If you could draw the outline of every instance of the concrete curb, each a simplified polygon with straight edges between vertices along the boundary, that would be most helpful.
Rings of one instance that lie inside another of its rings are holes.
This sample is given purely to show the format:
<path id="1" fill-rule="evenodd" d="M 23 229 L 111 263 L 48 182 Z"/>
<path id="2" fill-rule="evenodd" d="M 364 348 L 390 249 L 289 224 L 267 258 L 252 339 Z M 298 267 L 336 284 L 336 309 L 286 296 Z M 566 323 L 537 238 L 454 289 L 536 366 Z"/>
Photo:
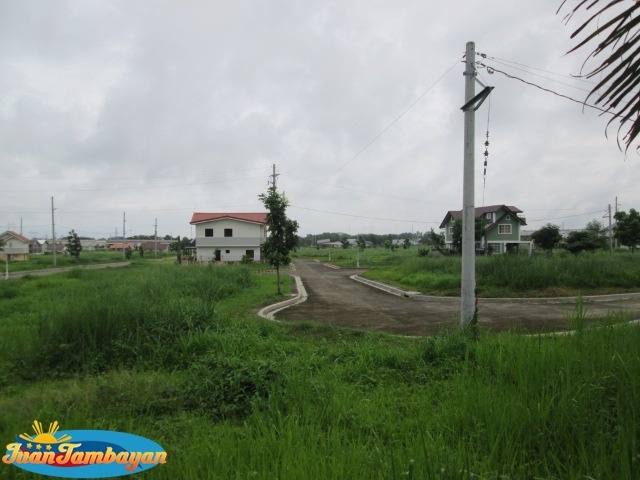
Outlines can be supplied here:
<path id="1" fill-rule="evenodd" d="M 405 291 L 397 287 L 364 278 L 356 274 L 351 276 L 351 279 L 397 296 L 415 299 L 421 301 L 444 301 L 459 300 L 459 297 L 429 296 L 419 292 L 409 291 Z M 478 303 L 491 303 L 495 304 L 508 303 L 524 303 L 567 304 L 574 304 L 581 297 L 533 297 L 529 298 L 478 298 Z M 581 298 L 585 304 L 594 303 L 604 303 L 608 301 L 623 300 L 629 300 L 640 297 L 640 293 L 624 293 L 619 294 L 584 296 Z"/>
<path id="2" fill-rule="evenodd" d="M 308 296 L 301 279 L 299 276 L 293 276 L 296 283 L 297 294 L 291 298 L 262 308 L 258 313 L 259 316 L 269 320 L 276 321 L 275 314 L 280 311 L 293 305 L 301 303 L 307 300 Z"/>
<path id="3" fill-rule="evenodd" d="M 396 296 L 403 297 L 411 298 L 419 295 L 422 296 L 419 292 L 404 291 L 399 288 L 380 282 L 367 279 L 356 274 L 349 277 L 351 279 L 369 286 L 379 289 Z M 449 298 L 447 297 L 437 297 L 440 298 Z"/>

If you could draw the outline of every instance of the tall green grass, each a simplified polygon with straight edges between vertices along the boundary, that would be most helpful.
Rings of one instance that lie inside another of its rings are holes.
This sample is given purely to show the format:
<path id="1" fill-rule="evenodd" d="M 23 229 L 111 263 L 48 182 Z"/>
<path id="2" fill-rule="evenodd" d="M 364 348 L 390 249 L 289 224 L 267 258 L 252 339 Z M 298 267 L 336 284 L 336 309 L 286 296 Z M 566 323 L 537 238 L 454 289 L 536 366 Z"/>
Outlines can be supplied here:
<path id="1" fill-rule="evenodd" d="M 280 324 L 242 313 L 274 298 L 274 277 L 248 276 L 241 268 L 144 267 L 114 272 L 83 272 L 79 278 L 9 281 L 16 290 L 7 302 L 3 345 L 22 338 L 31 329 L 33 346 L 25 346 L 22 356 L 36 356 L 48 365 L 35 376 L 16 371 L 15 351 L 0 350 L 0 378 L 6 379 L 0 391 L 0 437 L 8 441 L 37 419 L 46 423 L 58 419 L 62 429 L 104 429 L 130 432 L 153 439 L 168 451 L 168 462 L 141 475 L 155 479 L 335 478 L 366 479 L 633 479 L 640 478 L 640 328 L 632 326 L 581 328 L 577 335 L 559 337 L 480 333 L 476 339 L 452 331 L 419 340 L 308 323 Z M 48 343 L 59 344 L 74 341 L 91 368 L 59 358 L 55 363 L 39 350 Z M 96 323 L 85 332 L 81 324 L 87 314 L 113 325 L 106 334 Z M 1 464 L 1 478 L 32 478 L 14 467 Z M 29 319 L 23 327 L 11 305 L 19 301 Z M 89 298 L 77 312 L 71 305 L 80 292 Z M 200 305 L 211 302 L 213 310 L 197 321 Z M 54 298 L 59 304 L 52 316 L 46 317 L 40 307 L 52 307 Z M 93 356 L 107 359 L 106 352 L 117 354 L 109 364 L 96 363 Z M 145 306 L 150 318 L 142 321 L 137 303 Z M 139 335 L 120 335 L 116 325 Z M 159 323 L 168 334 L 155 339 Z M 26 302 L 25 297 L 39 298 L 42 305 Z M 99 332 L 112 340 L 107 342 L 94 338 Z M 72 323 L 80 340 L 71 339 Z M 112 297 L 113 311 L 104 304 Z"/>
<path id="2" fill-rule="evenodd" d="M 579 295 L 605 293 L 614 293 L 640 290 L 640 256 L 627 253 L 612 254 L 604 253 L 587 254 L 576 255 L 537 256 L 515 255 L 496 255 L 476 258 L 476 281 L 480 296 L 538 296 Z M 460 295 L 461 257 L 421 257 L 404 254 L 385 266 L 375 267 L 362 275 L 366 277 L 434 295 Z"/>
<path id="3" fill-rule="evenodd" d="M 89 251 L 81 253 L 78 259 L 70 255 L 56 254 L 56 266 L 53 265 L 53 256 L 50 254 L 31 254 L 29 260 L 23 261 L 19 261 L 15 260 L 10 262 L 9 271 L 12 272 L 56 268 L 60 268 L 82 266 L 106 263 L 112 263 L 125 261 L 121 252 L 101 251 Z M 133 260 L 140 260 L 139 254 L 134 254 Z M 153 258 L 153 252 L 150 257 Z"/>

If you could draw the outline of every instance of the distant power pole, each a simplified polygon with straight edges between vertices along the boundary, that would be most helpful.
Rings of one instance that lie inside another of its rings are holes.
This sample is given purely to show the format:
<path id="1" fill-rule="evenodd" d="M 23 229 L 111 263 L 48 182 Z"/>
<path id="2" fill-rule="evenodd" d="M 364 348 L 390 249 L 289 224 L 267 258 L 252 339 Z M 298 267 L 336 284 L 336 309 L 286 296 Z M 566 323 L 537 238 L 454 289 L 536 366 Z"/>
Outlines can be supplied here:
<path id="1" fill-rule="evenodd" d="M 51 200 L 51 205 L 52 227 L 52 234 L 53 256 L 53 266 L 57 266 L 56 255 L 56 245 L 55 228 L 54 209 L 55 211 L 54 204 L 54 198 L 52 195 Z"/>
<path id="2" fill-rule="evenodd" d="M 270 175 L 271 180 L 270 181 L 271 186 L 270 189 L 271 189 L 275 192 L 277 188 L 276 185 L 277 181 L 277 177 L 280 175 L 276 173 L 276 166 L 274 163 L 272 166 L 273 171 L 272 175 Z"/>
<path id="3" fill-rule="evenodd" d="M 126 212 L 123 212 L 123 216 L 122 243 L 123 260 L 124 259 L 126 258 L 125 245 L 125 236 L 126 238 L 125 232 L 126 216 Z"/>
<path id="4" fill-rule="evenodd" d="M 157 257 L 158 250 L 157 243 L 157 218 L 155 219 L 154 238 L 154 257 L 158 258 Z"/>
<path id="5" fill-rule="evenodd" d="M 608 209 L 609 229 L 609 241 L 610 251 L 612 254 L 613 250 L 613 246 L 612 225 L 612 221 L 611 206 L 612 205 L 608 204 Z"/>
<path id="6" fill-rule="evenodd" d="M 615 200 L 615 214 L 619 213 L 618 212 L 619 205 L 618 201 L 618 197 L 616 195 Z M 615 238 L 614 243 L 615 248 L 618 248 L 618 240 L 619 239 Z M 615 216 L 614 217 L 615 219 Z"/>

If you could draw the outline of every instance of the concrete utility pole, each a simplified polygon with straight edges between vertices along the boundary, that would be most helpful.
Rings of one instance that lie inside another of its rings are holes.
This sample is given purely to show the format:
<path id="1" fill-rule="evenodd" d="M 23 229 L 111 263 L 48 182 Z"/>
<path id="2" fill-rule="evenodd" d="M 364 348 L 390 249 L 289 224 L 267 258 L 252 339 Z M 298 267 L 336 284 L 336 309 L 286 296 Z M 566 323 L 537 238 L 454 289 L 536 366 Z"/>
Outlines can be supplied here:
<path id="1" fill-rule="evenodd" d="M 154 249 L 155 249 L 154 253 L 154 257 L 157 258 L 158 249 L 157 244 L 157 217 L 155 220 L 154 239 Z"/>
<path id="2" fill-rule="evenodd" d="M 271 176 L 270 174 L 271 181 L 269 182 L 271 185 L 270 189 L 271 189 L 275 192 L 277 188 L 276 185 L 277 178 L 279 175 L 280 174 L 276 174 L 276 166 L 274 163 L 272 166 L 273 172 Z"/>
<path id="3" fill-rule="evenodd" d="M 126 237 L 125 233 L 126 213 L 127 212 L 123 212 L 123 226 L 122 233 L 123 231 L 122 240 L 122 245 L 123 259 L 127 258 L 126 257 L 125 246 L 125 237 Z"/>
<path id="4" fill-rule="evenodd" d="M 54 209 L 55 211 L 54 204 L 54 198 L 52 195 L 51 200 L 51 205 L 52 227 L 52 235 L 53 257 L 53 266 L 57 266 L 56 255 L 56 245 L 55 228 Z"/>
<path id="5" fill-rule="evenodd" d="M 612 227 L 612 221 L 611 206 L 612 205 L 608 204 L 608 208 L 609 228 L 609 241 L 610 251 L 612 254 L 613 250 L 613 246 Z"/>
<path id="6" fill-rule="evenodd" d="M 464 330 L 473 322 L 476 313 L 475 282 L 475 130 L 475 112 L 481 105 L 491 92 L 493 87 L 484 86 L 477 80 L 477 72 L 475 66 L 475 43 L 470 41 L 466 44 L 465 65 L 465 104 L 461 108 L 464 113 L 464 156 L 463 189 L 462 233 L 461 310 L 460 325 Z M 477 96 L 475 93 L 475 81 L 481 84 L 484 88 Z"/>
<path id="7" fill-rule="evenodd" d="M 464 112 L 464 157 L 462 230 L 461 309 L 460 326 L 464 329 L 472 322 L 475 312 L 475 204 L 475 184 L 475 110 L 470 105 Z M 475 42 L 467 42 L 466 47 L 465 90 L 465 103 L 471 102 L 475 95 L 475 78 L 477 74 L 475 68 Z"/>

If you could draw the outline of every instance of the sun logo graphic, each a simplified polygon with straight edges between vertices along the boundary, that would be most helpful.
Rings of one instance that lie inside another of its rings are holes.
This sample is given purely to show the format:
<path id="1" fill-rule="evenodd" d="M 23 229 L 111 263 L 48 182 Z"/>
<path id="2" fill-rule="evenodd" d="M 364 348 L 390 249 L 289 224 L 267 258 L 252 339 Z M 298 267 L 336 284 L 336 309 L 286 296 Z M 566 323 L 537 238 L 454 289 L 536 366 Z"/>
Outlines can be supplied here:
<path id="1" fill-rule="evenodd" d="M 160 464 L 166 463 L 167 454 L 160 445 L 146 438 L 127 433 L 101 430 L 79 430 L 59 431 L 58 421 L 51 422 L 46 433 L 41 422 L 35 420 L 33 424 L 34 436 L 24 433 L 16 436 L 16 441 L 7 445 L 7 453 L 1 460 L 6 464 L 39 474 L 70 478 L 104 478 L 139 473 Z"/>
<path id="2" fill-rule="evenodd" d="M 32 427 L 36 434 L 35 436 L 29 435 L 25 433 L 18 435 L 19 438 L 26 441 L 28 443 L 22 445 L 22 450 L 34 452 L 43 451 L 51 451 L 58 452 L 57 445 L 69 441 L 72 437 L 66 434 L 62 434 L 57 437 L 55 435 L 59 428 L 58 422 L 55 421 L 49 425 L 48 431 L 45 434 L 42 427 L 42 423 L 35 420 Z"/>

